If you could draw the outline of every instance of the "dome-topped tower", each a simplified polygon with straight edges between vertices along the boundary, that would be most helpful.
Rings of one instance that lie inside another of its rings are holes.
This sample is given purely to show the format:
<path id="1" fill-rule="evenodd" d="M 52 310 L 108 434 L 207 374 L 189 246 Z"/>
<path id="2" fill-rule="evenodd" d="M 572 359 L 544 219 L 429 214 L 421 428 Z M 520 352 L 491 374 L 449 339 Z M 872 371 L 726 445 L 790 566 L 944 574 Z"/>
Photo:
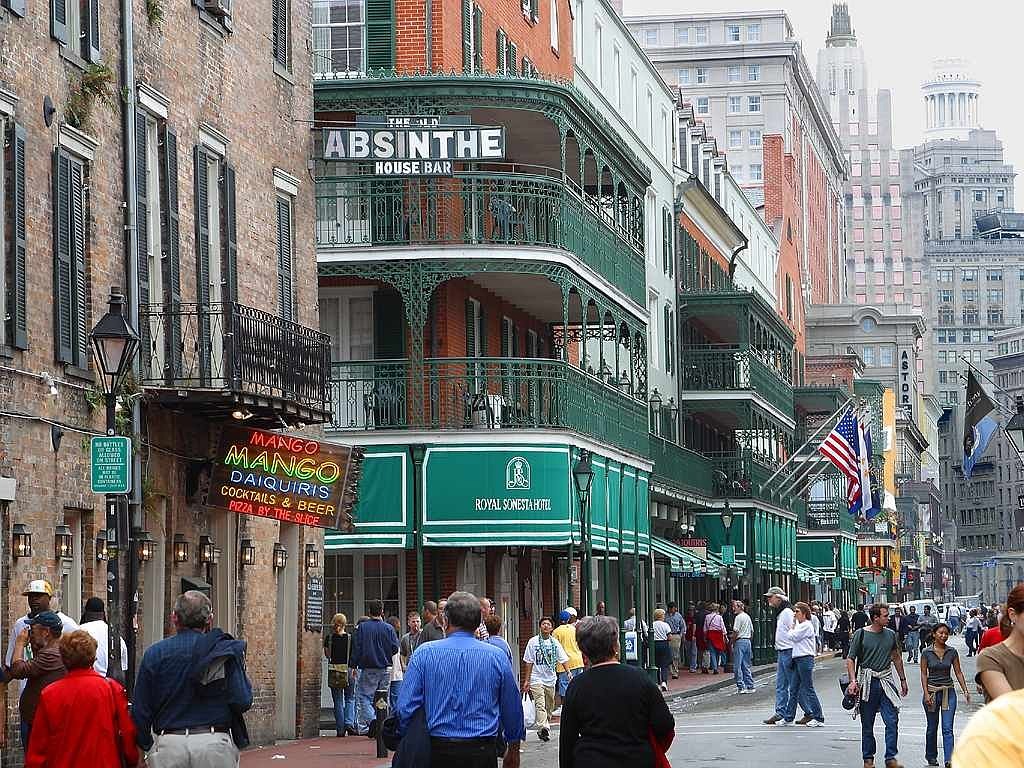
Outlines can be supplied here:
<path id="1" fill-rule="evenodd" d="M 947 139 L 967 139 L 971 130 L 979 127 L 979 100 L 981 83 L 971 74 L 968 60 L 960 58 L 944 58 L 933 61 L 931 76 L 922 86 L 926 112 L 925 141 Z"/>

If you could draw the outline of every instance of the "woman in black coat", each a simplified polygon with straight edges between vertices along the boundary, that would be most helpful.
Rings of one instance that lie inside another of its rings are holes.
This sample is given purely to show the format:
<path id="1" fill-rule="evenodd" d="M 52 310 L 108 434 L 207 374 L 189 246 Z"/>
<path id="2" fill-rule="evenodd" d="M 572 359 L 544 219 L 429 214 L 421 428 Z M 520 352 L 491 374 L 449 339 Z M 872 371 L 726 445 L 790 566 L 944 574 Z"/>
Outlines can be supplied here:
<path id="1" fill-rule="evenodd" d="M 845 610 L 840 610 L 835 633 L 835 637 L 842 651 L 842 658 L 846 659 L 848 655 L 850 641 L 851 623 L 849 613 Z"/>

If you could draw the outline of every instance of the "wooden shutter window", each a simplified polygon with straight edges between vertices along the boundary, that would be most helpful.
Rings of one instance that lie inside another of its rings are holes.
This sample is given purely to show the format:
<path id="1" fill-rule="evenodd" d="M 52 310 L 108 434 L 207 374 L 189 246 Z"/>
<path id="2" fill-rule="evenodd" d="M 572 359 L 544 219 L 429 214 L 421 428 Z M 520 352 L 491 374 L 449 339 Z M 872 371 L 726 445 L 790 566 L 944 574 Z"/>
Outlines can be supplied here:
<path id="1" fill-rule="evenodd" d="M 196 254 L 197 262 L 196 272 L 197 280 L 197 302 L 201 309 L 207 309 L 210 301 L 209 282 L 210 277 L 209 270 L 211 253 L 209 210 L 209 183 L 206 151 L 198 146 L 194 149 L 195 181 Z"/>
<path id="2" fill-rule="evenodd" d="M 152 300 L 150 294 L 149 255 L 149 220 L 150 216 L 148 186 L 147 119 L 143 112 L 137 112 L 135 131 L 136 155 L 136 230 L 138 249 L 138 302 L 143 314 Z M 143 366 L 149 367 L 152 354 L 152 340 L 150 336 L 150 323 L 144 322 L 139 324 L 140 344 L 140 353 Z M 156 372 L 149 371 L 149 375 Z"/>
<path id="3" fill-rule="evenodd" d="M 672 373 L 672 351 L 671 328 L 670 310 L 667 304 L 664 308 L 665 364 L 665 369 L 667 373 Z"/>
<path id="4" fill-rule="evenodd" d="M 53 38 L 66 45 L 69 43 L 67 16 L 66 0 L 50 0 L 50 23 L 51 35 Z"/>
<path id="5" fill-rule="evenodd" d="M 55 150 L 53 156 L 54 244 L 54 323 L 55 355 L 58 362 L 73 363 L 73 335 L 72 302 L 73 282 L 70 187 L 70 158 L 59 150 Z"/>
<path id="6" fill-rule="evenodd" d="M 277 201 L 278 278 L 279 313 L 282 318 L 289 321 L 294 321 L 293 268 L 292 213 L 292 205 L 290 199 L 278 196 Z"/>
<path id="7" fill-rule="evenodd" d="M 286 70 L 290 70 L 289 41 L 289 15 L 288 10 L 289 0 L 272 0 L 273 57 L 276 63 Z"/>
<path id="8" fill-rule="evenodd" d="M 484 70 L 484 54 L 483 47 L 481 43 L 483 39 L 483 10 L 477 5 L 473 5 L 473 63 L 474 71 L 481 72 Z"/>
<path id="9" fill-rule="evenodd" d="M 176 134 L 165 125 L 161 127 L 160 156 L 160 182 L 162 263 L 164 295 L 159 298 L 163 303 L 170 322 L 165 324 L 165 380 L 169 383 L 181 375 L 181 320 L 180 255 L 179 251 L 180 237 L 177 141 Z"/>
<path id="10" fill-rule="evenodd" d="M 5 164 L 8 170 L 7 198 L 9 202 L 8 215 L 11 234 L 8 271 L 9 280 L 7 309 L 9 317 L 8 340 L 15 348 L 28 349 L 27 327 L 26 203 L 26 131 L 23 125 L 14 124 L 10 129 Z"/>
<path id="11" fill-rule="evenodd" d="M 222 238 L 221 243 L 222 273 L 224 280 L 223 300 L 227 302 L 238 302 L 237 267 L 237 225 L 235 172 L 234 168 L 222 162 L 222 173 L 219 181 L 221 226 Z"/>
<path id="12" fill-rule="evenodd" d="M 462 39 L 462 56 L 463 70 L 467 73 L 472 72 L 474 59 L 472 15 L 471 4 L 470 0 L 462 0 L 461 7 Z"/>
<path id="13" fill-rule="evenodd" d="M 518 74 L 516 69 L 518 60 L 517 45 L 509 40 L 506 61 L 507 70 L 512 74 Z"/>
<path id="14" fill-rule="evenodd" d="M 395 65 L 395 23 L 394 0 L 366 0 L 365 7 L 366 29 L 366 69 L 393 69 Z"/>
<path id="15" fill-rule="evenodd" d="M 476 352 L 475 336 L 476 330 L 476 315 L 475 304 L 472 299 L 466 299 L 465 304 L 466 351 L 466 357 L 476 357 Z"/>
<path id="16" fill-rule="evenodd" d="M 86 279 L 86 244 L 87 240 L 86 203 L 86 169 L 83 163 L 73 159 L 71 166 L 71 188 L 73 248 L 74 280 L 75 288 L 73 302 L 75 336 L 74 347 L 74 365 L 84 369 L 88 366 L 90 351 L 89 334 L 91 329 L 89 323 L 89 286 Z"/>
<path id="17" fill-rule="evenodd" d="M 497 72 L 502 74 L 506 72 L 507 38 L 505 31 L 499 28 L 496 33 L 496 68 Z"/>
<path id="18" fill-rule="evenodd" d="M 502 317 L 501 357 L 509 357 L 513 355 L 513 323 L 508 317 Z"/>

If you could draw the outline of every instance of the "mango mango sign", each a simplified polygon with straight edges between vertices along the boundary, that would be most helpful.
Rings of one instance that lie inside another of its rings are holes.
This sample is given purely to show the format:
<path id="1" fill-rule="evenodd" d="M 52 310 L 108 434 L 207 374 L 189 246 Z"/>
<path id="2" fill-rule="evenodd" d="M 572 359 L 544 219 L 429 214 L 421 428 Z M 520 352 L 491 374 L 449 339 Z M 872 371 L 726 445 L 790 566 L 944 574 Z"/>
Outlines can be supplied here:
<path id="1" fill-rule="evenodd" d="M 351 453 L 349 448 L 294 436 L 241 427 L 226 427 L 223 431 L 217 460 L 212 472 L 207 505 L 231 511 L 309 526 L 335 528 L 339 525 L 342 501 L 346 490 Z"/>

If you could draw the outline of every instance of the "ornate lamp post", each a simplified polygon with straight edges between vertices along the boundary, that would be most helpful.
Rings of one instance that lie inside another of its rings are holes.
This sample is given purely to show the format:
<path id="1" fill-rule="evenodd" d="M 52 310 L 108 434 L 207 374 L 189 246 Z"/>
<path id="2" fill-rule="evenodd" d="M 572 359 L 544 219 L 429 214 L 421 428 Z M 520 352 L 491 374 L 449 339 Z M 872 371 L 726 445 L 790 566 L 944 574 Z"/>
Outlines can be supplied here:
<path id="1" fill-rule="evenodd" d="M 124 298 L 118 287 L 111 287 L 107 313 L 97 322 L 90 335 L 97 372 L 100 378 L 105 398 L 107 435 L 114 436 L 117 393 L 130 369 L 139 345 L 139 335 L 124 316 Z M 108 618 L 109 622 L 108 643 L 108 676 L 117 677 L 121 675 L 120 647 L 122 623 L 128 628 L 130 637 L 131 616 L 122 620 L 118 553 L 124 548 L 120 541 L 121 531 L 128 528 L 122 524 L 122 498 L 109 493 L 106 497 Z"/>
<path id="2" fill-rule="evenodd" d="M 585 449 L 581 449 L 578 460 L 573 469 L 573 477 L 579 500 L 580 507 L 581 537 L 584 548 L 583 559 L 583 575 L 581 589 L 581 606 L 582 615 L 589 615 L 592 589 L 592 552 L 589 515 L 591 485 L 593 480 L 593 470 L 591 464 L 591 453 Z M 570 560 L 570 570 L 573 565 Z"/>

